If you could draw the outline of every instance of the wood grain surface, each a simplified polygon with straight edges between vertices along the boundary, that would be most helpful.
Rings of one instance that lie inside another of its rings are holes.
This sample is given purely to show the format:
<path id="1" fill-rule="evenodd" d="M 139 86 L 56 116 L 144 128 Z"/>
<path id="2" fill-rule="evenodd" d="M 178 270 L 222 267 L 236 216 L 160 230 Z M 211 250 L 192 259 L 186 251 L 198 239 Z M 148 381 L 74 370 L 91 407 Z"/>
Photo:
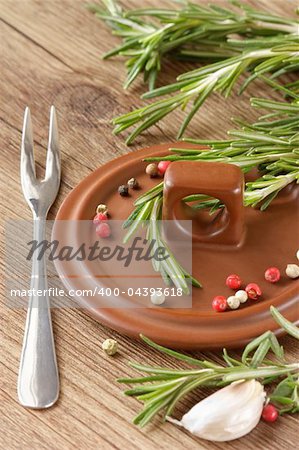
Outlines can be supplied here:
<path id="1" fill-rule="evenodd" d="M 19 160 L 22 120 L 25 106 L 29 104 L 33 117 L 35 146 L 38 174 L 43 172 L 47 140 L 49 107 L 54 103 L 58 111 L 63 174 L 60 192 L 50 214 L 53 220 L 64 198 L 83 178 L 100 165 L 128 151 L 121 137 L 112 136 L 109 120 L 116 115 L 141 104 L 139 97 L 144 88 L 140 80 L 128 92 L 122 89 L 125 73 L 121 60 L 102 62 L 101 54 L 119 41 L 109 33 L 106 27 L 86 10 L 84 0 L 0 0 L 1 23 L 0 34 L 1 67 L 0 90 L 1 149 L 1 220 L 22 218 L 30 220 L 31 214 L 22 196 L 19 178 Z M 77 309 L 53 309 L 53 320 L 61 383 L 61 396 L 56 406 L 46 411 L 25 410 L 18 403 L 16 393 L 17 373 L 25 320 L 26 310 L 7 308 L 3 277 L 1 277 L 1 395 L 0 446 L 5 450 L 86 449 L 208 449 L 294 449 L 297 441 L 298 422 L 295 416 L 285 416 L 272 426 L 262 422 L 251 434 L 240 440 L 224 444 L 211 443 L 197 439 L 170 424 L 160 425 L 157 421 L 141 431 L 130 422 L 141 406 L 135 399 L 123 397 L 121 386 L 116 383 L 115 378 L 134 374 L 127 364 L 130 359 L 170 365 L 177 368 L 182 366 L 139 343 L 118 334 L 102 326 Z M 205 138 L 224 138 L 232 115 L 251 119 L 257 115 L 249 107 L 249 95 L 264 95 L 267 90 L 264 85 L 255 82 L 241 98 L 233 95 L 229 103 L 217 95 L 210 98 L 190 127 L 187 135 Z M 181 117 L 180 111 L 176 113 L 140 137 L 130 151 L 147 144 L 173 140 Z M 292 15 L 297 0 L 256 0 L 249 3 L 282 15 Z M 115 337 L 120 343 L 120 354 L 114 358 L 105 357 L 101 349 L 101 342 L 108 337 Z M 171 82 L 184 66 L 176 62 L 167 62 L 167 69 L 160 79 L 160 83 Z M 195 392 L 180 403 L 176 411 L 178 418 L 205 393 Z M 291 338 L 282 338 L 288 360 L 294 361 L 299 352 Z M 168 6 L 170 2 L 154 0 L 140 1 L 124 1 L 126 6 Z M 1 226 L 1 272 L 4 264 L 4 232 Z M 205 357 L 218 359 L 220 354 L 205 352 Z"/>

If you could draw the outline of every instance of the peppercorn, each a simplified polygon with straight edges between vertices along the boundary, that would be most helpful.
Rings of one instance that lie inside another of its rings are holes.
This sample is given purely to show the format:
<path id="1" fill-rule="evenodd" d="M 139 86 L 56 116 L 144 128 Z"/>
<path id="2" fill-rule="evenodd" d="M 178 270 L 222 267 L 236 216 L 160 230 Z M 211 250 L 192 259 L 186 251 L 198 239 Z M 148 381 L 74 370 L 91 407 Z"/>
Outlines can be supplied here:
<path id="1" fill-rule="evenodd" d="M 278 268 L 274 267 L 269 267 L 265 272 L 265 279 L 270 282 L 273 283 L 275 283 L 279 281 L 280 277 L 280 272 Z"/>
<path id="2" fill-rule="evenodd" d="M 262 292 L 259 286 L 255 283 L 250 283 L 246 286 L 245 290 L 249 298 L 253 300 L 258 300 L 258 299 L 262 294 Z"/>
<path id="3" fill-rule="evenodd" d="M 238 309 L 240 305 L 240 300 L 235 296 L 229 296 L 227 299 L 227 305 L 232 309 Z"/>
<path id="4" fill-rule="evenodd" d="M 103 204 L 99 204 L 96 209 L 96 213 L 102 213 L 107 215 L 108 211 L 108 209 L 107 205 Z"/>
<path id="5" fill-rule="evenodd" d="M 118 351 L 118 343 L 116 340 L 112 339 L 106 339 L 102 344 L 102 348 L 105 352 L 107 355 L 112 356 Z"/>
<path id="6" fill-rule="evenodd" d="M 123 197 L 128 196 L 128 187 L 125 185 L 120 185 L 118 188 L 118 193 Z"/>
<path id="7" fill-rule="evenodd" d="M 230 275 L 229 275 L 226 280 L 226 286 L 234 290 L 236 290 L 240 288 L 242 282 L 240 277 L 238 275 L 234 274 Z"/>
<path id="8" fill-rule="evenodd" d="M 299 266 L 295 264 L 288 264 L 286 270 L 286 275 L 291 278 L 294 279 L 298 278 L 299 276 Z"/>
<path id="9" fill-rule="evenodd" d="M 278 416 L 278 412 L 274 405 L 270 404 L 265 405 L 262 412 L 262 418 L 267 422 L 274 422 L 277 420 Z"/>
<path id="10" fill-rule="evenodd" d="M 159 291 L 155 291 L 151 296 L 150 298 L 151 302 L 155 305 L 162 305 L 165 301 L 165 297 L 164 293 Z"/>
<path id="11" fill-rule="evenodd" d="M 226 310 L 227 308 L 227 302 L 225 297 L 223 296 L 217 296 L 213 299 L 212 303 L 212 307 L 215 311 L 220 312 L 222 312 Z"/>
<path id="12" fill-rule="evenodd" d="M 135 178 L 132 178 L 128 180 L 127 184 L 130 189 L 137 189 L 139 187 L 139 183 L 138 182 Z"/>
<path id="13" fill-rule="evenodd" d="M 158 168 L 156 164 L 152 163 L 148 165 L 147 166 L 145 170 L 148 175 L 153 178 L 157 176 L 158 174 Z"/>
<path id="14" fill-rule="evenodd" d="M 93 221 L 94 225 L 98 225 L 103 222 L 108 220 L 108 218 L 106 214 L 101 213 L 97 213 L 94 217 Z"/>
<path id="15" fill-rule="evenodd" d="M 158 171 L 160 175 L 164 175 L 168 167 L 171 163 L 171 161 L 160 161 L 158 164 Z"/>
<path id="16" fill-rule="evenodd" d="M 248 296 L 245 290 L 238 290 L 235 294 L 234 296 L 241 302 L 239 303 L 245 303 L 247 301 L 248 297 Z"/>
<path id="17" fill-rule="evenodd" d="M 101 238 L 108 238 L 111 234 L 111 230 L 109 224 L 105 222 L 101 222 L 96 228 L 96 234 Z"/>

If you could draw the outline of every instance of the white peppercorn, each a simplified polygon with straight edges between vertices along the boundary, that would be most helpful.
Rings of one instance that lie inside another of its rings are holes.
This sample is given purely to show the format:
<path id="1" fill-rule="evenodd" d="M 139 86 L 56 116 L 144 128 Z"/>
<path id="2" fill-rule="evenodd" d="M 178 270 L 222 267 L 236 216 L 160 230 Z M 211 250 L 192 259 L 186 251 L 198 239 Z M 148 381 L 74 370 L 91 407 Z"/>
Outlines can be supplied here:
<path id="1" fill-rule="evenodd" d="M 238 309 L 240 305 L 240 300 L 235 296 L 229 296 L 227 299 L 227 303 L 230 308 L 233 309 Z"/>
<path id="2" fill-rule="evenodd" d="M 299 266 L 295 264 L 288 264 L 286 270 L 286 275 L 291 278 L 294 279 L 299 277 Z"/>
<path id="3" fill-rule="evenodd" d="M 248 297 L 247 292 L 244 290 L 238 290 L 235 294 L 234 296 L 241 302 L 239 303 L 245 303 L 247 301 Z"/>
<path id="4" fill-rule="evenodd" d="M 165 296 L 162 292 L 158 291 L 155 291 L 151 296 L 150 298 L 152 303 L 155 305 L 162 305 L 165 301 Z"/>
<path id="5" fill-rule="evenodd" d="M 151 177 L 156 177 L 158 174 L 158 168 L 156 164 L 154 163 L 152 163 L 148 165 L 147 166 L 145 170 L 147 174 Z"/>

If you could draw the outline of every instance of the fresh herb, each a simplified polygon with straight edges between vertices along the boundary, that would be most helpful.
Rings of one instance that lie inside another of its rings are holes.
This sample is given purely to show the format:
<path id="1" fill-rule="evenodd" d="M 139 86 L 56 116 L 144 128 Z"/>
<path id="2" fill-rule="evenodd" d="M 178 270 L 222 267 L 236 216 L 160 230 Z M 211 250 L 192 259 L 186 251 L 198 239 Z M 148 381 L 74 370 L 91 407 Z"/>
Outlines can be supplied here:
<path id="1" fill-rule="evenodd" d="M 185 395 L 201 386 L 213 388 L 219 388 L 238 380 L 258 379 L 265 385 L 279 380 L 283 377 L 270 396 L 271 401 L 280 408 L 279 414 L 299 412 L 298 381 L 299 363 L 287 364 L 284 358 L 284 352 L 273 332 L 268 331 L 252 341 L 244 350 L 240 361 L 233 358 L 223 349 L 223 365 L 216 364 L 210 361 L 197 359 L 164 347 L 155 343 L 146 337 L 141 335 L 142 340 L 151 347 L 165 354 L 187 363 L 194 367 L 190 369 L 176 369 L 151 366 L 131 362 L 130 366 L 147 375 L 135 378 L 120 378 L 118 382 L 138 385 L 124 392 L 127 396 L 134 396 L 144 404 L 144 409 L 134 418 L 134 423 L 143 426 L 150 422 L 157 413 L 162 412 L 164 419 L 171 414 L 177 404 Z M 287 332 L 295 327 L 272 306 L 271 312 L 275 320 L 279 316 L 279 324 Z M 275 362 L 267 358 L 270 351 L 275 358 Z M 296 334 L 298 339 L 298 328 Z"/>
<path id="2" fill-rule="evenodd" d="M 272 315 L 276 322 L 290 335 L 299 340 L 299 328 L 285 319 L 283 316 L 275 307 L 271 306 L 270 309 Z"/>
<path id="3" fill-rule="evenodd" d="M 144 74 L 145 81 L 149 81 L 149 87 L 152 87 L 161 68 L 163 58 L 168 57 L 200 61 L 210 59 L 217 59 L 228 58 L 241 52 L 248 42 L 243 40 L 257 38 L 255 46 L 262 47 L 264 42 L 256 37 L 273 37 L 278 44 L 282 44 L 280 36 L 290 36 L 298 34 L 298 22 L 293 19 L 288 19 L 260 11 L 236 1 L 231 1 L 235 9 L 224 8 L 213 4 L 205 6 L 183 1 L 181 9 L 163 9 L 159 8 L 139 9 L 124 11 L 116 0 L 101 0 L 102 6 L 95 4 L 88 5 L 89 10 L 110 26 L 114 34 L 123 39 L 122 44 L 104 55 L 104 59 L 117 55 L 125 57 L 128 74 L 125 84 L 126 88 L 133 82 L 140 73 Z M 232 34 L 242 36 L 243 41 L 229 39 Z"/>
<path id="4" fill-rule="evenodd" d="M 189 292 L 189 288 L 188 281 L 191 281 L 192 285 L 197 287 L 201 287 L 200 282 L 191 276 L 178 262 L 164 239 L 163 239 L 161 230 L 162 222 L 162 198 L 159 196 L 149 201 L 143 206 L 134 211 L 133 212 L 124 225 L 127 230 L 127 232 L 123 242 L 127 242 L 136 231 L 140 225 L 147 225 L 147 240 L 154 243 L 152 250 L 152 255 L 160 248 L 165 249 L 168 256 L 168 258 L 158 262 L 155 258 L 151 258 L 154 270 L 161 273 L 161 275 L 166 285 L 168 285 L 172 282 L 178 289 L 182 289 L 183 293 L 188 294 Z"/>
<path id="5" fill-rule="evenodd" d="M 251 103 L 253 107 L 268 109 L 270 113 L 260 117 L 256 123 L 248 124 L 236 119 L 236 122 L 242 127 L 238 130 L 228 131 L 230 138 L 226 140 L 211 141 L 192 139 L 185 139 L 189 142 L 209 146 L 211 150 L 171 148 L 172 154 L 162 157 L 154 157 L 146 158 L 147 161 L 202 161 L 230 163 L 240 167 L 244 173 L 256 167 L 262 173 L 261 177 L 252 182 L 247 182 L 244 197 L 244 206 L 260 206 L 262 210 L 266 209 L 282 188 L 294 182 L 298 182 L 299 176 L 299 96 L 293 92 L 288 91 L 295 97 L 292 102 L 281 102 L 264 99 L 252 99 Z M 219 200 L 196 193 L 185 198 L 184 202 L 199 202 L 193 205 L 194 208 L 212 208 L 212 212 L 222 206 Z M 159 183 L 156 187 L 139 197 L 135 203 L 136 207 L 140 208 L 149 200 L 162 195 L 163 183 Z"/>
<path id="6" fill-rule="evenodd" d="M 270 401 L 279 407 L 279 412 L 281 415 L 285 413 L 294 413 L 299 412 L 299 384 L 298 375 L 291 374 L 282 380 L 276 387 L 270 396 Z"/>
<path id="7" fill-rule="evenodd" d="M 150 91 L 142 96 L 146 99 L 172 94 L 169 98 L 162 99 L 113 120 L 116 135 L 136 125 L 126 141 L 130 145 L 139 134 L 159 121 L 177 108 L 185 109 L 188 103 L 193 103 L 182 124 L 178 134 L 179 139 L 183 135 L 190 121 L 208 97 L 214 92 L 220 92 L 227 98 L 242 74 L 246 74 L 247 78 L 240 88 L 240 93 L 257 77 L 270 72 L 273 77 L 299 69 L 299 21 L 291 18 L 287 19 L 254 9 L 235 0 L 231 1 L 235 9 L 222 8 L 214 4 L 207 6 L 184 2 L 180 10 L 156 9 L 139 9 L 125 12 L 115 0 L 102 0 L 104 8 L 91 4 L 90 9 L 110 26 L 115 34 L 123 38 L 123 44 L 106 54 L 106 58 L 117 55 L 121 55 L 127 58 L 126 64 L 128 71 L 125 89 L 143 72 L 145 81 L 149 83 Z M 154 89 L 156 79 L 161 67 L 161 61 L 167 56 L 204 62 L 212 58 L 215 62 L 180 75 L 175 83 Z"/>

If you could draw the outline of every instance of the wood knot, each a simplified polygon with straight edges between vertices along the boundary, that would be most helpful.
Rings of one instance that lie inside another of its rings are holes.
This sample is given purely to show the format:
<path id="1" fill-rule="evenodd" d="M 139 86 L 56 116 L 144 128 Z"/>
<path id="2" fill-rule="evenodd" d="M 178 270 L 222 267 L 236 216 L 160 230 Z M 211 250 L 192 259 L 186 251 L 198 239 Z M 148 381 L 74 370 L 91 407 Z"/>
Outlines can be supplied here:
<path id="1" fill-rule="evenodd" d="M 87 126 L 92 127 L 96 126 L 101 122 L 106 122 L 112 118 L 115 110 L 118 106 L 115 97 L 107 89 L 89 84 L 79 84 L 74 86 L 68 85 L 60 89 L 59 96 L 70 111 L 68 119 L 72 122 L 76 122 L 76 125 L 87 127 Z"/>

